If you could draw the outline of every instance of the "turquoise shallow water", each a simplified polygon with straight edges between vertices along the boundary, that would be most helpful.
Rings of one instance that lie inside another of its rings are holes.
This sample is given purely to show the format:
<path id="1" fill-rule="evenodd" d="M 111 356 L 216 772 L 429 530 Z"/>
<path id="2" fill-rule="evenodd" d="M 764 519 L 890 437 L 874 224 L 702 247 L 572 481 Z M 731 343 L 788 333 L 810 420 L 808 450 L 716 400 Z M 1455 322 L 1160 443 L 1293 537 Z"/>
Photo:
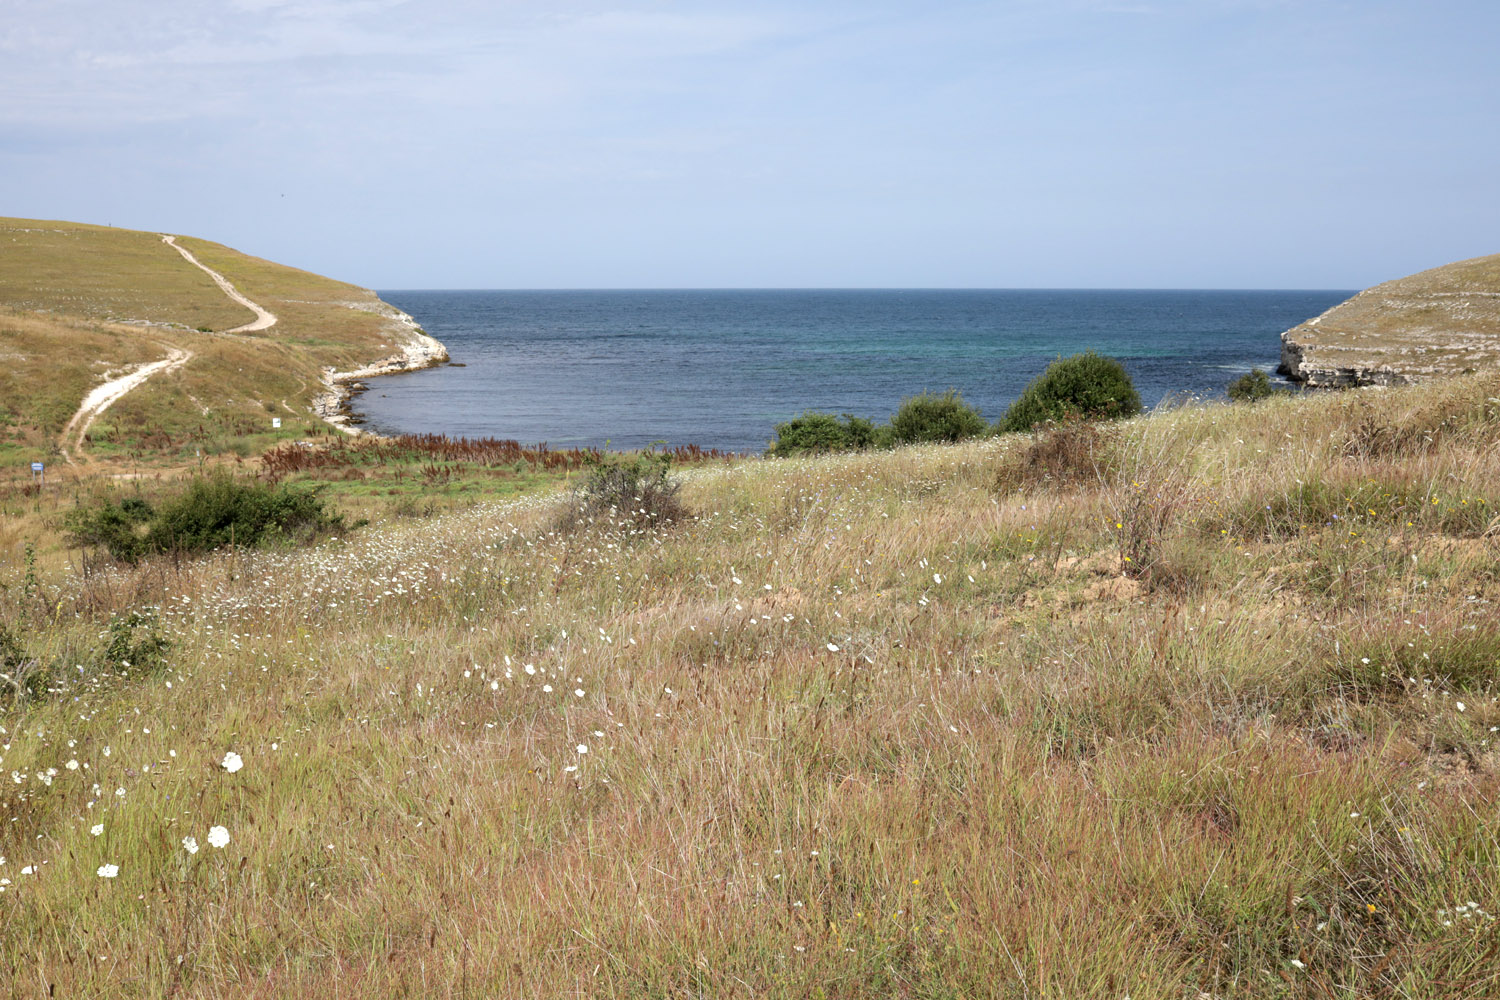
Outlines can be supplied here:
<path id="1" fill-rule="evenodd" d="M 886 419 L 904 397 L 924 389 L 958 388 L 991 421 L 1054 358 L 1090 348 L 1121 359 L 1149 406 L 1174 393 L 1217 395 L 1231 378 L 1256 366 L 1274 369 L 1279 357 L 1279 333 L 1349 297 L 1346 291 L 887 290 L 693 291 L 383 291 L 381 297 L 411 314 L 463 364 L 373 380 L 354 406 L 372 428 L 386 432 L 512 438 L 527 443 L 637 447 L 656 441 L 747 451 L 764 449 L 777 423 L 810 408 Z"/>

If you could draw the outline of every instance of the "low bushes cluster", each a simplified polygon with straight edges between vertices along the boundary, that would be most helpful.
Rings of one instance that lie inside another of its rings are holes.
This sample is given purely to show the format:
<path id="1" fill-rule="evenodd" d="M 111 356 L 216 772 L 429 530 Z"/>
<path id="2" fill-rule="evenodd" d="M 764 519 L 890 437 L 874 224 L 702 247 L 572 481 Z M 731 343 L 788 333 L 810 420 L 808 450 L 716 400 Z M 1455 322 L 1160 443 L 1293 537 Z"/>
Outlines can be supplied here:
<path id="1" fill-rule="evenodd" d="M 322 534 L 348 529 L 343 516 L 330 509 L 317 488 L 284 483 L 273 485 L 220 474 L 192 479 L 184 490 L 155 504 L 140 494 L 119 499 L 107 496 L 82 503 L 64 518 L 72 544 L 103 548 L 117 561 L 134 562 L 147 555 L 170 552 L 192 554 L 228 545 L 255 546 L 276 540 L 302 542 Z"/>
<path id="2" fill-rule="evenodd" d="M 887 424 L 876 425 L 872 420 L 847 414 L 840 416 L 811 410 L 794 419 L 775 426 L 776 436 L 767 453 L 779 457 L 857 450 L 889 448 L 901 444 L 950 443 L 989 433 L 990 427 L 976 409 L 964 401 L 960 393 L 952 389 L 942 394 L 925 392 L 904 399 Z"/>
<path id="3" fill-rule="evenodd" d="M 1266 371 L 1255 367 L 1252 371 L 1236 378 L 1229 383 L 1226 389 L 1227 397 L 1234 402 L 1255 402 L 1276 396 L 1289 395 L 1293 392 L 1290 388 L 1275 386 Z"/>
<path id="4" fill-rule="evenodd" d="M 1027 431 L 1047 422 L 1059 424 L 1130 417 L 1142 411 L 1140 396 L 1120 362 L 1089 352 L 1056 360 L 1022 392 L 998 423 L 992 426 L 954 389 L 941 394 L 925 392 L 906 398 L 887 424 L 876 425 L 869 419 L 809 410 L 795 419 L 775 425 L 776 436 L 767 453 L 777 457 L 890 447 L 903 444 L 950 443 L 991 433 Z"/>
<path id="5" fill-rule="evenodd" d="M 810 410 L 795 418 L 775 426 L 776 437 L 769 449 L 769 454 L 780 457 L 889 447 L 895 442 L 888 426 L 877 427 L 871 420 L 857 417 L 847 413 L 842 416 Z"/>

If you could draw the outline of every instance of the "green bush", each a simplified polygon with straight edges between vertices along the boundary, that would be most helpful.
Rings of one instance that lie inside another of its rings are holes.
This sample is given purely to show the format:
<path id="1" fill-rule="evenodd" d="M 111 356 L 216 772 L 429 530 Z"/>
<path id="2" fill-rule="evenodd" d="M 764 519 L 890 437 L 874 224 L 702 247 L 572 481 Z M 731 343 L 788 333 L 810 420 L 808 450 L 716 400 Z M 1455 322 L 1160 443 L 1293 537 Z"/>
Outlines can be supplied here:
<path id="1" fill-rule="evenodd" d="M 951 389 L 942 396 L 925 392 L 905 399 L 890 421 L 893 438 L 897 443 L 954 442 L 985 433 L 988 429 L 988 425 L 978 411 L 965 402 L 957 391 Z"/>
<path id="2" fill-rule="evenodd" d="M 109 497 L 79 506 L 68 514 L 65 522 L 74 544 L 103 547 L 117 560 L 133 563 L 146 554 L 165 552 L 198 553 L 229 544 L 253 546 L 273 540 L 305 541 L 325 532 L 347 530 L 343 516 L 330 510 L 316 488 L 286 484 L 273 485 L 237 479 L 224 473 L 192 479 L 184 491 L 153 506 L 145 497 L 133 496 L 117 501 Z"/>
<path id="3" fill-rule="evenodd" d="M 1274 386 L 1266 372 L 1259 368 L 1255 368 L 1250 372 L 1238 377 L 1229 383 L 1226 390 L 1229 400 L 1237 402 L 1254 402 L 1274 396 L 1290 394 L 1290 390 Z"/>
<path id="4" fill-rule="evenodd" d="M 1140 398 L 1129 375 L 1118 361 L 1090 351 L 1054 361 L 1043 374 L 1031 382 L 1014 402 L 996 427 L 1003 432 L 1026 431 L 1045 421 L 1063 422 L 1069 419 L 1117 419 L 1139 414 L 1142 408 Z"/>
<path id="5" fill-rule="evenodd" d="M 779 457 L 864 449 L 889 445 L 889 434 L 886 428 L 876 427 L 872 421 L 845 413 L 841 418 L 829 413 L 808 411 L 792 420 L 775 425 L 776 437 L 768 449 L 768 454 Z"/>
<path id="6" fill-rule="evenodd" d="M 118 501 L 110 497 L 79 505 L 67 514 L 65 524 L 70 533 L 70 540 L 74 545 L 103 547 L 115 559 L 126 562 L 136 562 L 147 550 L 146 525 L 154 514 L 152 506 L 141 496 L 131 496 Z"/>
<path id="7" fill-rule="evenodd" d="M 680 498 L 681 481 L 670 477 L 671 454 L 651 451 L 639 453 L 629 459 L 607 459 L 594 461 L 587 478 L 574 493 L 557 523 L 558 530 L 571 531 L 583 524 L 602 519 L 639 528 L 670 524 L 690 514 Z"/>

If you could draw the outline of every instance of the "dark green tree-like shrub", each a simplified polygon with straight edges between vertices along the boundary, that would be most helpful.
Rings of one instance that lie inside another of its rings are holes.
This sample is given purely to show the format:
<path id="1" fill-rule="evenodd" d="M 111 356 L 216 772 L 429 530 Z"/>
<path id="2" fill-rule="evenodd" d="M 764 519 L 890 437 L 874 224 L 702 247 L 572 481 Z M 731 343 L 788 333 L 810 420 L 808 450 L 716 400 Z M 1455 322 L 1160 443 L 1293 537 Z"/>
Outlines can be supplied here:
<path id="1" fill-rule="evenodd" d="M 978 411 L 964 401 L 958 391 L 951 390 L 941 395 L 925 392 L 905 399 L 890 421 L 893 437 L 896 443 L 954 442 L 985 433 L 989 427 Z"/>
<path id="2" fill-rule="evenodd" d="M 331 510 L 316 488 L 291 484 L 270 484 L 234 478 L 226 473 L 194 478 L 183 491 L 154 505 L 143 497 L 133 496 L 117 501 L 109 497 L 79 505 L 64 519 L 74 544 L 103 547 L 118 561 L 133 562 L 148 554 L 166 552 L 199 553 L 229 544 L 253 546 L 276 540 L 302 542 L 326 532 L 341 531 L 349 527 L 342 516 Z"/>
<path id="3" fill-rule="evenodd" d="M 1274 386 L 1266 371 L 1255 367 L 1251 372 L 1241 375 L 1229 383 L 1226 390 L 1228 398 L 1235 402 L 1254 402 L 1274 396 L 1290 394 L 1290 389 Z"/>
<path id="4" fill-rule="evenodd" d="M 775 425 L 776 436 L 768 450 L 768 454 L 779 457 L 865 449 L 882 446 L 881 437 L 886 438 L 884 445 L 889 446 L 889 434 L 882 435 L 883 428 L 876 427 L 872 421 L 845 413 L 841 418 L 829 413 L 809 411 L 794 419 Z"/>
<path id="5" fill-rule="evenodd" d="M 1141 400 L 1129 375 L 1118 361 L 1089 351 L 1055 361 L 1023 390 L 996 427 L 1003 432 L 1026 431 L 1046 421 L 1117 419 L 1141 413 Z"/>

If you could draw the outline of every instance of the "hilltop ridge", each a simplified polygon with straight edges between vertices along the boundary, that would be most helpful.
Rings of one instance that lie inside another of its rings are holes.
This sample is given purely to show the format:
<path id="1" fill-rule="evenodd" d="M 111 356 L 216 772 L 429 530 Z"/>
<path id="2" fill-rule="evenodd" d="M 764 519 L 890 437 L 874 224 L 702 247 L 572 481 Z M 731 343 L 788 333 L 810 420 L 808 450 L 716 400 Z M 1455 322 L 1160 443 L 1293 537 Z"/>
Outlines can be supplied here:
<path id="1" fill-rule="evenodd" d="M 1459 261 L 1373 286 L 1318 316 L 1283 333 L 1280 371 L 1291 379 L 1316 387 L 1407 384 L 1429 378 L 1488 369 L 1500 364 L 1500 258 L 1500 254 Z"/>

